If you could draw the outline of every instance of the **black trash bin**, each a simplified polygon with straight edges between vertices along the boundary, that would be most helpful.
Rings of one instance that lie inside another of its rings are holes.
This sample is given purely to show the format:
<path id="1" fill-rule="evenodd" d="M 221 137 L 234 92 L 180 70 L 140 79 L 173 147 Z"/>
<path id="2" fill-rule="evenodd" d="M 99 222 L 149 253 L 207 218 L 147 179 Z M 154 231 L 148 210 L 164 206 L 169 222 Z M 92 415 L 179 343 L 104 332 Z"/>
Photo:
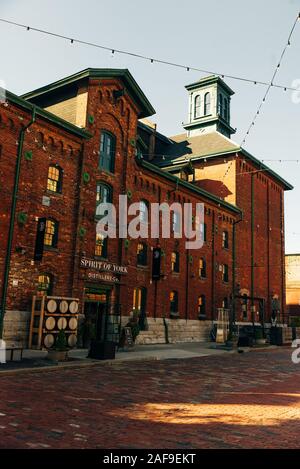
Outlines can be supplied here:
<path id="1" fill-rule="evenodd" d="M 99 341 L 95 340 L 91 342 L 90 350 L 89 351 L 88 358 L 98 359 L 100 360 L 111 359 L 115 359 L 115 352 L 116 346 L 115 342 L 107 341 Z"/>
<path id="2" fill-rule="evenodd" d="M 276 327 L 272 326 L 270 330 L 270 344 L 273 345 L 281 345 L 283 344 L 282 329 L 281 327 Z"/>

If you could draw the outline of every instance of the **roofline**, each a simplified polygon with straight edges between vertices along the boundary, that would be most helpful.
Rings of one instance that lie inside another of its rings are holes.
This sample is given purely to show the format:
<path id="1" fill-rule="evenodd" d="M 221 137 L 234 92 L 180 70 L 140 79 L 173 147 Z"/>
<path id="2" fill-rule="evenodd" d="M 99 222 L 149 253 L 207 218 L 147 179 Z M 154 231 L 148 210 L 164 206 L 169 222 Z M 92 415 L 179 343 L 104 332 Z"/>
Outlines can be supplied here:
<path id="1" fill-rule="evenodd" d="M 187 189 L 202 196 L 223 207 L 237 214 L 242 214 L 242 210 L 239 208 L 229 203 L 205 190 L 187 182 L 173 175 L 162 170 L 156 166 L 149 162 L 144 160 L 139 157 L 136 157 L 136 160 L 139 165 L 167 179 L 172 181 L 177 184 L 182 186 Z"/>
<path id="2" fill-rule="evenodd" d="M 7 100 L 20 107 L 28 111 L 36 110 L 36 115 L 43 118 L 48 121 L 63 128 L 63 129 L 76 135 L 83 138 L 88 139 L 92 137 L 90 133 L 85 130 L 80 128 L 57 116 L 43 109 L 36 105 L 26 101 L 13 93 L 9 91 L 6 91 L 6 96 Z"/>
<path id="3" fill-rule="evenodd" d="M 219 157 L 223 157 L 225 155 L 235 154 L 239 152 L 243 154 L 257 165 L 262 169 L 264 169 L 273 177 L 283 185 L 285 190 L 293 190 L 294 186 L 292 185 L 280 176 L 274 171 L 266 165 L 244 149 L 240 147 L 235 148 L 237 149 L 228 150 L 223 152 L 214 153 L 210 154 L 210 153 L 199 156 L 195 156 L 188 159 L 194 161 L 202 160 L 206 158 L 211 158 L 211 159 Z M 182 163 L 184 161 L 179 161 L 173 165 L 168 161 L 165 166 L 159 166 L 165 168 L 173 167 Z"/>
<path id="4" fill-rule="evenodd" d="M 88 68 L 81 71 L 54 82 L 26 93 L 21 96 L 23 99 L 30 100 L 54 90 L 73 83 L 85 78 L 105 78 L 118 77 L 124 79 L 134 97 L 134 101 L 138 100 L 142 111 L 140 117 L 148 117 L 156 113 L 154 109 L 144 93 L 139 86 L 128 69 L 110 69 Z"/>
<path id="5" fill-rule="evenodd" d="M 170 144 L 173 142 L 172 139 L 169 138 L 162 134 L 156 130 L 152 128 L 146 124 L 138 120 L 138 127 L 140 127 L 150 134 L 155 134 L 155 136 L 159 138 L 159 139 L 168 144 Z"/>
<path id="6" fill-rule="evenodd" d="M 285 257 L 293 257 L 300 256 L 300 253 L 294 253 L 290 254 L 285 254 Z"/>
<path id="7" fill-rule="evenodd" d="M 242 153 L 252 161 L 263 169 L 267 170 L 270 174 L 284 186 L 285 190 L 293 190 L 294 186 L 292 185 L 280 176 L 274 171 L 251 154 L 249 152 L 242 148 L 240 148 L 241 153 Z"/>
<path id="8" fill-rule="evenodd" d="M 188 90 L 192 90 L 198 88 L 202 85 L 207 85 L 215 83 L 219 83 L 227 92 L 231 96 L 235 94 L 235 92 L 226 84 L 224 80 L 223 80 L 217 75 L 211 75 L 204 77 L 197 81 L 187 85 L 184 87 Z"/>

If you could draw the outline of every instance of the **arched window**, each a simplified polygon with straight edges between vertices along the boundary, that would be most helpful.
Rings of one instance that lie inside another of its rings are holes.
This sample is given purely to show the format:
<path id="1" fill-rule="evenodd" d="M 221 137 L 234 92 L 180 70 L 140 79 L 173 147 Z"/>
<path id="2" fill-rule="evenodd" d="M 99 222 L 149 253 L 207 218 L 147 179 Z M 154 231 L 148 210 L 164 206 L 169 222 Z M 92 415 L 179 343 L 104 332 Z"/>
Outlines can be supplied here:
<path id="1" fill-rule="evenodd" d="M 176 291 L 171 291 L 169 296 L 170 304 L 170 313 L 177 313 L 178 311 L 178 292 Z"/>
<path id="2" fill-rule="evenodd" d="M 207 241 L 207 224 L 205 223 L 200 223 L 200 229 L 201 237 L 201 241 L 202 239 L 204 243 L 205 242 Z"/>
<path id="3" fill-rule="evenodd" d="M 97 256 L 105 258 L 107 257 L 107 237 L 105 237 L 100 233 L 96 233 L 95 252 L 95 256 Z"/>
<path id="4" fill-rule="evenodd" d="M 47 190 L 58 193 L 61 193 L 62 189 L 63 170 L 57 165 L 50 165 L 48 169 Z"/>
<path id="5" fill-rule="evenodd" d="M 38 295 L 48 295 L 48 296 L 52 294 L 53 282 L 53 277 L 52 275 L 47 273 L 43 273 L 38 276 L 38 286 L 37 284 Z"/>
<path id="6" fill-rule="evenodd" d="M 172 272 L 179 273 L 179 252 L 175 251 L 174 250 L 171 254 L 171 268 Z"/>
<path id="7" fill-rule="evenodd" d="M 181 232 L 181 216 L 179 211 L 174 210 L 172 218 L 172 227 L 173 233 L 180 234 Z"/>
<path id="8" fill-rule="evenodd" d="M 206 316 L 206 299 L 205 295 L 200 295 L 198 298 L 198 315 L 199 319 L 200 317 L 202 318 Z"/>
<path id="9" fill-rule="evenodd" d="M 137 246 L 137 264 L 139 265 L 146 266 L 147 264 L 147 247 L 146 243 L 139 242 Z"/>
<path id="10" fill-rule="evenodd" d="M 139 326 L 140 330 L 146 330 L 146 311 L 147 293 L 147 289 L 144 287 L 136 287 L 133 292 L 133 311 L 139 314 Z"/>
<path id="11" fill-rule="evenodd" d="M 222 304 L 222 308 L 227 309 L 228 309 L 228 298 L 226 297 L 224 298 L 223 299 Z"/>
<path id="12" fill-rule="evenodd" d="M 206 278 L 206 262 L 202 257 L 199 261 L 199 277 L 202 278 Z"/>
<path id="13" fill-rule="evenodd" d="M 230 248 L 229 247 L 229 236 L 228 231 L 223 231 L 222 236 L 222 247 L 226 249 Z"/>
<path id="14" fill-rule="evenodd" d="M 102 203 L 111 203 L 112 201 L 112 188 L 108 185 L 104 183 L 100 182 L 98 182 L 96 188 L 96 215 L 98 206 Z"/>
<path id="15" fill-rule="evenodd" d="M 140 221 L 143 223 L 148 223 L 148 211 L 149 203 L 145 200 L 141 200 L 140 203 Z"/>
<path id="16" fill-rule="evenodd" d="M 207 92 L 204 97 L 204 115 L 206 115 L 210 114 L 211 104 L 211 97 L 209 92 Z"/>
<path id="17" fill-rule="evenodd" d="M 219 94 L 218 103 L 218 112 L 219 116 L 223 117 L 223 99 L 222 94 Z"/>
<path id="18" fill-rule="evenodd" d="M 146 304 L 146 297 L 147 289 L 144 287 L 135 287 L 133 291 L 133 310 L 140 312 L 145 312 Z"/>
<path id="19" fill-rule="evenodd" d="M 229 119 L 229 114 L 228 99 L 226 98 L 224 98 L 224 118 L 227 122 Z"/>
<path id="20" fill-rule="evenodd" d="M 222 279 L 224 282 L 228 282 L 229 280 L 229 269 L 227 264 L 223 264 L 222 267 Z"/>
<path id="21" fill-rule="evenodd" d="M 108 132 L 102 131 L 100 139 L 100 154 L 99 167 L 105 171 L 113 173 L 115 164 L 115 154 L 116 140 L 114 136 Z"/>
<path id="22" fill-rule="evenodd" d="M 47 219 L 46 221 L 45 234 L 44 241 L 44 245 L 50 247 L 57 247 L 58 237 L 58 222 L 52 219 Z"/>
<path id="23" fill-rule="evenodd" d="M 194 118 L 198 118 L 200 117 L 200 113 L 201 109 L 200 110 L 201 103 L 201 99 L 200 95 L 197 95 L 194 101 Z"/>

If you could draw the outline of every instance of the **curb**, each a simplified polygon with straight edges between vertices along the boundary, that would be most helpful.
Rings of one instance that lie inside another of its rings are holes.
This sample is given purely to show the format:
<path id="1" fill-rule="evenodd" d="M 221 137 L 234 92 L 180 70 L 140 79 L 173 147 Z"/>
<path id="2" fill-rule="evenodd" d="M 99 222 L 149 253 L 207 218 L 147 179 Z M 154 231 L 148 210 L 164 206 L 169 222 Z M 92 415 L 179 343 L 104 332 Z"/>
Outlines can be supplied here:
<path id="1" fill-rule="evenodd" d="M 79 363 L 64 363 L 58 364 L 45 366 L 26 368 L 19 368 L 7 370 L 0 371 L 0 380 L 2 375 L 3 376 L 13 375 L 21 373 L 29 373 L 50 372 L 65 369 L 80 368 L 102 366 L 113 366 L 121 364 L 128 362 L 141 361 L 156 361 L 159 359 L 156 357 L 143 357 L 141 358 L 131 359 L 125 360 L 121 359 L 111 360 L 103 360 L 87 362 Z"/>

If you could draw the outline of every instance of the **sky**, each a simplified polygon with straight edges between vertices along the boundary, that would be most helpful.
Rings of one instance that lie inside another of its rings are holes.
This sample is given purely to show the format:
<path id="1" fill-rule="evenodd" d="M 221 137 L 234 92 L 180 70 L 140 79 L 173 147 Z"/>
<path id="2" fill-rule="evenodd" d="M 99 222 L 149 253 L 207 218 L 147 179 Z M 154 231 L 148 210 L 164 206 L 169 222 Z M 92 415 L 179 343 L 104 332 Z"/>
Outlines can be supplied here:
<path id="1" fill-rule="evenodd" d="M 0 17 L 72 37 L 165 60 L 176 62 L 223 74 L 235 75 L 261 81 L 270 81 L 294 21 L 300 10 L 300 0 L 208 0 L 190 0 L 186 2 L 176 2 L 172 0 L 109 0 L 62 0 L 0 0 Z M 193 82 L 205 75 L 198 72 L 183 70 L 104 51 L 83 45 L 71 44 L 66 41 L 12 26 L 0 22 L 1 66 L 0 80 L 4 80 L 7 89 L 18 95 L 89 67 L 110 68 L 128 68 L 156 110 L 156 115 L 152 117 L 161 133 L 172 135 L 183 132 L 182 123 L 187 121 L 188 102 L 185 85 Z M 267 100 L 245 145 L 246 149 L 259 159 L 282 160 L 266 163 L 294 186 L 294 190 L 285 193 L 286 253 L 300 253 L 300 222 L 299 211 L 300 185 L 298 181 L 300 170 L 300 104 L 293 101 L 291 92 L 272 88 Z M 229 79 L 225 80 L 235 92 L 231 102 L 231 125 L 238 130 L 233 139 L 240 144 L 264 94 L 265 87 Z M 278 73 L 276 83 L 291 87 L 294 80 L 300 79 L 300 21 L 298 21 L 292 40 Z M 299 163 L 286 161 L 299 159 Z"/>

